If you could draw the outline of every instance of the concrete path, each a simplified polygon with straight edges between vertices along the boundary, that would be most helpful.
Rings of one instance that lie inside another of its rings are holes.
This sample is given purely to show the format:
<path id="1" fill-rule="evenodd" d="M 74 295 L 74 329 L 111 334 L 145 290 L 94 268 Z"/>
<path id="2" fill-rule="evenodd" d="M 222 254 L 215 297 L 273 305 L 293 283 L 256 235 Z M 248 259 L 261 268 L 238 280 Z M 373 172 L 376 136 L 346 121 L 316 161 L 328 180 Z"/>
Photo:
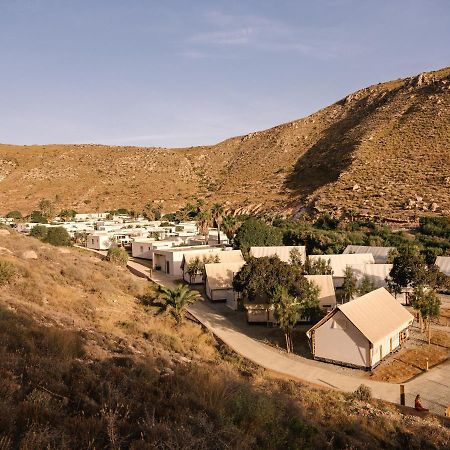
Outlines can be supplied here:
<path id="1" fill-rule="evenodd" d="M 216 336 L 234 351 L 250 361 L 264 368 L 291 378 L 321 386 L 335 389 L 346 392 L 351 392 L 357 389 L 359 385 L 364 384 L 370 387 L 375 398 L 395 403 L 400 403 L 400 388 L 398 384 L 374 381 L 344 374 L 332 369 L 328 369 L 319 364 L 296 355 L 289 355 L 279 350 L 249 337 L 220 311 L 224 306 L 220 304 L 213 304 L 206 300 L 192 305 L 189 309 L 190 313 Z M 428 406 L 432 412 L 442 415 L 450 403 L 450 360 L 410 381 L 405 383 L 406 402 L 407 406 L 413 406 L 415 395 L 420 392 L 424 404 Z M 151 272 L 148 267 L 134 260 L 128 263 L 129 269 L 136 275 L 148 278 L 160 285 L 168 287 L 173 287 L 181 281 L 158 271 Z"/>

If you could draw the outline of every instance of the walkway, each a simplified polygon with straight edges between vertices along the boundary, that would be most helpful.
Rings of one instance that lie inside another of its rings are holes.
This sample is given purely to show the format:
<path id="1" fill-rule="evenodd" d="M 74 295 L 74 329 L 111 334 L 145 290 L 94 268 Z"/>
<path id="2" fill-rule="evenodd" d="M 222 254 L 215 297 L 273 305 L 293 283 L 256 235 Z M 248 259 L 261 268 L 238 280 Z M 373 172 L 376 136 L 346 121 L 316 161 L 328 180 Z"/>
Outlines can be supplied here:
<path id="1" fill-rule="evenodd" d="M 234 351 L 250 361 L 266 369 L 286 376 L 290 378 L 346 392 L 352 392 L 357 389 L 359 385 L 364 384 L 370 387 L 375 398 L 399 404 L 400 394 L 400 389 L 398 384 L 373 381 L 337 372 L 331 368 L 327 369 L 324 364 L 305 359 L 297 355 L 290 355 L 253 339 L 248 336 L 228 318 L 226 312 L 220 310 L 227 307 L 222 304 L 213 304 L 208 301 L 200 301 L 189 308 L 190 313 L 216 336 Z M 407 406 L 413 406 L 415 395 L 420 392 L 423 401 L 432 412 L 443 415 L 445 410 L 450 403 L 450 360 L 410 381 L 405 383 L 406 402 Z M 173 287 L 180 281 L 159 271 L 152 271 L 145 265 L 135 260 L 128 263 L 128 267 L 135 275 L 147 278 L 160 285 Z"/>

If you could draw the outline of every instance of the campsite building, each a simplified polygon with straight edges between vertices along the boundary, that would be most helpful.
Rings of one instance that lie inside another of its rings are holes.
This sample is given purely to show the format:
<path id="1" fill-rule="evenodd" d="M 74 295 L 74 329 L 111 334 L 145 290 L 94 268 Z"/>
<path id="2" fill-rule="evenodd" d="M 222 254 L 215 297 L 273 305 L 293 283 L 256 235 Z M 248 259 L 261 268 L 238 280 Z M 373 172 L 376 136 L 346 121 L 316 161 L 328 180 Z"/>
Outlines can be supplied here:
<path id="1" fill-rule="evenodd" d="M 196 250 L 185 253 L 182 260 L 181 267 L 184 281 L 185 281 L 191 284 L 196 284 L 203 283 L 203 273 L 199 270 L 195 276 L 191 276 L 188 272 L 188 266 L 193 260 L 197 259 L 202 263 L 211 263 L 215 264 L 222 263 L 245 263 L 241 250 L 235 250 L 218 248 L 200 247 Z"/>
<path id="2" fill-rule="evenodd" d="M 198 245 L 193 247 L 160 248 L 153 250 L 152 267 L 153 270 L 161 270 L 162 272 L 172 276 L 182 278 L 183 276 L 182 263 L 184 254 L 190 252 L 199 250 Z M 204 245 L 202 249 L 206 254 L 212 248 Z"/>
<path id="3" fill-rule="evenodd" d="M 205 287 L 208 298 L 212 301 L 226 301 L 226 305 L 232 309 L 237 311 L 238 303 L 238 296 L 233 287 L 233 281 L 235 274 L 239 272 L 245 263 L 245 261 L 240 261 L 236 262 L 229 262 L 206 264 L 205 266 L 206 280 Z"/>
<path id="4" fill-rule="evenodd" d="M 435 263 L 439 268 L 440 271 L 444 274 L 448 276 L 450 276 L 450 256 L 438 256 L 436 259 Z"/>
<path id="5" fill-rule="evenodd" d="M 388 260 L 389 253 L 395 248 L 392 247 L 368 246 L 348 245 L 342 254 L 363 254 L 368 253 L 372 254 L 374 258 L 375 264 L 387 264 Z"/>
<path id="6" fill-rule="evenodd" d="M 342 287 L 344 280 L 346 267 L 349 266 L 365 264 L 374 264 L 374 258 L 372 254 L 368 253 L 366 254 L 342 254 L 320 255 L 311 255 L 308 257 L 311 262 L 316 261 L 322 259 L 329 262 L 331 267 L 333 271 L 333 283 L 336 288 Z"/>
<path id="7" fill-rule="evenodd" d="M 392 264 L 357 264 L 351 266 L 353 272 L 359 283 L 366 275 L 374 285 L 374 288 L 387 287 L 387 283 L 386 279 L 388 278 L 393 266 Z"/>
<path id="8" fill-rule="evenodd" d="M 335 308 L 336 304 L 336 298 L 332 275 L 305 275 L 305 278 L 311 283 L 315 284 L 319 289 L 319 297 L 318 295 L 319 304 L 323 312 L 327 313 Z M 266 303 L 260 303 L 244 302 L 244 308 L 246 312 L 247 323 L 261 323 L 274 324 L 276 321 L 274 314 L 274 308 L 272 304 Z"/>
<path id="9" fill-rule="evenodd" d="M 371 369 L 377 365 L 388 355 L 399 347 L 409 335 L 409 328 L 413 322 L 413 317 L 385 288 L 380 288 L 345 304 L 339 305 L 316 324 L 307 333 L 312 353 L 315 359 L 357 368 Z"/>
<path id="10" fill-rule="evenodd" d="M 105 232 L 97 232 L 87 236 L 86 241 L 86 247 L 90 249 L 99 250 L 108 250 L 112 243 L 112 236 Z"/>
<path id="11" fill-rule="evenodd" d="M 277 256 L 282 261 L 289 263 L 291 262 L 291 251 L 295 249 L 299 252 L 300 258 L 302 263 L 306 262 L 306 246 L 262 246 L 260 247 L 250 247 L 250 255 L 255 258 L 264 257 L 270 257 Z"/>

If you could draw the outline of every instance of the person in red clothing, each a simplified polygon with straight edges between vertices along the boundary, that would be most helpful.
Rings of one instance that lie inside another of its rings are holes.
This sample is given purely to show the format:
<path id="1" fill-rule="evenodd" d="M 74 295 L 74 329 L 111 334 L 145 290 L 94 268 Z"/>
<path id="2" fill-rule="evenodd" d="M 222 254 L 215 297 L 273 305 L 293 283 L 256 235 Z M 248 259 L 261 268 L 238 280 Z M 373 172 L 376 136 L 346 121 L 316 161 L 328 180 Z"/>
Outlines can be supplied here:
<path id="1" fill-rule="evenodd" d="M 415 399 L 415 408 L 417 411 L 421 411 L 428 412 L 429 410 L 422 405 L 421 401 L 420 394 L 417 394 L 416 398 Z"/>

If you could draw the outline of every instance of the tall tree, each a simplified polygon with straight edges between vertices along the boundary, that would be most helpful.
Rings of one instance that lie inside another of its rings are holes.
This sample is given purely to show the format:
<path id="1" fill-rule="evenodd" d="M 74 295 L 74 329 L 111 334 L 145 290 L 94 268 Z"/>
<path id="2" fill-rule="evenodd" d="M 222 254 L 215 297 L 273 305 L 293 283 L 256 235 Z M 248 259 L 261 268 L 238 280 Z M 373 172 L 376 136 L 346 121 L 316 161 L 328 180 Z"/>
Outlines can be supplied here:
<path id="1" fill-rule="evenodd" d="M 163 286 L 159 286 L 157 298 L 153 301 L 153 305 L 158 307 L 160 313 L 170 313 L 174 318 L 177 325 L 181 324 L 185 316 L 188 307 L 202 297 L 199 292 L 191 290 L 185 285 L 179 284 L 174 288 L 168 288 Z"/>
<path id="2" fill-rule="evenodd" d="M 39 202 L 38 207 L 40 211 L 41 211 L 43 216 L 48 220 L 54 219 L 53 218 L 55 213 L 55 209 L 53 204 L 50 200 L 46 199 L 43 199 Z"/>
<path id="3" fill-rule="evenodd" d="M 249 252 L 250 247 L 255 246 L 276 246 L 283 245 L 282 237 L 282 230 L 276 227 L 267 224 L 261 220 L 250 218 L 245 221 L 239 228 L 236 233 L 234 240 L 234 247 L 240 249 L 245 253 Z"/>
<path id="4" fill-rule="evenodd" d="M 200 234 L 204 236 L 205 242 L 205 246 L 207 243 L 207 238 L 211 221 L 211 216 L 209 212 L 205 210 L 200 212 L 197 216 L 197 221 L 196 219 L 197 227 L 198 229 Z"/>
<path id="5" fill-rule="evenodd" d="M 225 216 L 224 216 L 223 220 L 222 227 L 227 237 L 229 242 L 232 243 L 235 234 L 241 223 L 240 222 L 235 216 L 229 214 Z"/>
<path id="6" fill-rule="evenodd" d="M 344 280 L 342 286 L 343 298 L 345 302 L 351 301 L 358 292 L 357 279 L 353 272 L 351 267 L 347 266 L 344 272 Z"/>
<path id="7" fill-rule="evenodd" d="M 211 216 L 217 227 L 218 233 L 218 243 L 220 246 L 220 229 L 222 222 L 223 224 L 224 213 L 224 209 L 222 205 L 218 203 L 213 204 L 213 205 L 211 209 Z"/>
<path id="8" fill-rule="evenodd" d="M 359 284 L 358 288 L 358 292 L 360 296 L 364 295 L 376 289 L 375 285 L 371 278 L 368 275 L 364 275 Z"/>
<path id="9" fill-rule="evenodd" d="M 411 304 L 419 313 L 419 317 L 427 323 L 428 331 L 428 343 L 431 344 L 431 318 L 439 316 L 441 302 L 438 296 L 434 290 L 427 288 L 422 285 L 417 285 L 414 289 L 412 294 L 410 298 Z"/>
<path id="10" fill-rule="evenodd" d="M 320 258 L 316 260 L 312 260 L 308 257 L 304 266 L 304 270 L 305 274 L 312 275 L 333 275 L 333 271 L 329 259 L 328 260 L 324 258 Z"/>

